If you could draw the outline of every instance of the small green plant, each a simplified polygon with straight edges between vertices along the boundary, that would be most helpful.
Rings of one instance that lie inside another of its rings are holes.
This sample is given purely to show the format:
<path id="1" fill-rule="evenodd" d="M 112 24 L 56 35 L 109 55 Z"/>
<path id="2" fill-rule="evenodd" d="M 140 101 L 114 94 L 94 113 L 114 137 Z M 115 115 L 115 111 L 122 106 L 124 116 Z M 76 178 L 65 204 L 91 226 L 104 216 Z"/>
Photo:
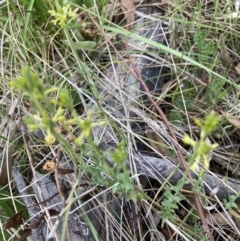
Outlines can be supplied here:
<path id="1" fill-rule="evenodd" d="M 214 105 L 218 104 L 227 99 L 228 95 L 228 91 L 225 86 L 226 84 L 227 83 L 223 80 L 213 78 L 209 83 L 207 87 L 206 91 L 203 97 L 203 101 L 208 102 L 206 103 L 211 103 Z"/>
<path id="2" fill-rule="evenodd" d="M 195 52 L 200 53 L 196 56 L 198 57 L 198 61 L 204 64 L 209 63 L 209 59 L 212 59 L 216 47 L 214 41 L 210 39 L 208 39 L 210 32 L 210 30 L 205 28 L 203 29 L 200 27 L 199 27 L 194 35 L 194 45 L 196 49 Z"/>
<path id="3" fill-rule="evenodd" d="M 189 157 L 190 169 L 192 170 L 196 170 L 200 162 L 203 162 L 204 167 L 209 169 L 208 153 L 218 146 L 217 144 L 210 144 L 206 142 L 206 137 L 210 134 L 216 129 L 218 122 L 219 118 L 212 114 L 206 116 L 204 123 L 198 119 L 195 119 L 195 124 L 201 129 L 199 141 L 194 141 L 189 135 L 185 134 L 183 140 L 183 142 L 193 147 L 193 154 Z M 186 176 L 186 172 L 184 176 L 175 186 L 170 187 L 172 188 L 166 187 L 164 194 L 165 199 L 162 203 L 164 210 L 164 219 L 169 219 L 170 217 L 174 217 L 174 213 L 177 208 L 178 210 L 178 203 L 183 200 L 184 200 L 184 196 L 180 193 L 184 185 L 189 184 L 189 180 L 185 178 Z M 193 191 L 196 193 L 201 193 L 202 183 L 203 183 L 202 178 L 203 172 L 200 172 L 199 179 L 194 181 L 195 184 Z"/>
<path id="4" fill-rule="evenodd" d="M 55 25 L 59 24 L 61 28 L 62 27 L 65 27 L 67 23 L 69 23 L 71 20 L 76 18 L 78 9 L 77 8 L 73 10 L 71 8 L 71 4 L 66 4 L 68 5 L 61 7 L 58 3 L 56 10 L 49 10 L 48 12 L 54 19 L 52 21 L 53 24 Z"/>
<path id="5" fill-rule="evenodd" d="M 210 144 L 206 142 L 206 140 L 207 136 L 215 130 L 217 126 L 219 118 L 213 114 L 208 114 L 210 115 L 207 115 L 204 122 L 200 121 L 199 119 L 195 119 L 195 123 L 201 130 L 200 134 L 200 138 L 198 141 L 194 141 L 189 135 L 185 134 L 183 138 L 184 143 L 192 146 L 194 150 L 189 160 L 191 167 L 192 170 L 196 170 L 196 169 L 201 162 L 208 170 L 209 166 L 208 154 L 219 145 L 215 144 Z"/>
<path id="6" fill-rule="evenodd" d="M 173 217 L 175 217 L 175 210 L 177 210 L 179 208 L 178 203 L 186 198 L 179 192 L 182 190 L 183 185 L 182 180 L 180 180 L 177 185 L 171 187 L 171 188 L 167 186 L 164 193 L 164 201 L 161 202 L 162 205 L 164 209 L 163 216 L 164 216 L 163 220 L 163 224 L 164 223 L 166 219 L 170 219 Z"/>
<path id="7" fill-rule="evenodd" d="M 240 193 L 235 194 L 237 195 L 231 195 L 229 196 L 229 200 L 224 199 L 224 202 L 225 208 L 229 210 L 229 209 L 238 208 L 237 204 L 236 203 L 236 199 L 240 197 Z"/>
<path id="8" fill-rule="evenodd" d="M 119 194 L 127 194 L 134 189 L 133 183 L 130 177 L 130 172 L 126 168 L 126 161 L 128 154 L 126 150 L 126 145 L 124 141 L 120 142 L 112 153 L 107 153 L 108 156 L 110 154 L 114 163 L 114 167 L 112 167 L 106 162 L 105 153 L 100 150 L 94 140 L 91 133 L 93 128 L 103 126 L 106 124 L 106 120 L 94 121 L 91 110 L 88 111 L 86 118 L 81 119 L 74 109 L 73 103 L 67 90 L 55 87 L 49 89 L 43 85 L 42 81 L 39 76 L 31 71 L 29 67 L 23 67 L 21 71 L 21 75 L 11 81 L 10 86 L 22 91 L 32 104 L 36 111 L 33 115 L 34 118 L 27 117 L 23 118 L 31 131 L 41 129 L 47 132 L 45 139 L 47 145 L 53 145 L 57 140 L 70 155 L 77 159 L 81 168 L 91 175 L 91 184 L 100 184 L 108 187 L 112 187 L 113 192 Z M 75 152 L 70 143 L 63 138 L 55 129 L 58 124 L 73 138 L 73 141 L 81 151 L 82 155 L 87 155 L 94 162 L 94 166 L 88 166 Z M 69 130 L 69 126 L 75 126 L 79 128 L 80 134 L 76 136 Z M 130 193 L 133 197 L 133 192 Z M 69 114 L 65 115 L 67 111 Z"/>

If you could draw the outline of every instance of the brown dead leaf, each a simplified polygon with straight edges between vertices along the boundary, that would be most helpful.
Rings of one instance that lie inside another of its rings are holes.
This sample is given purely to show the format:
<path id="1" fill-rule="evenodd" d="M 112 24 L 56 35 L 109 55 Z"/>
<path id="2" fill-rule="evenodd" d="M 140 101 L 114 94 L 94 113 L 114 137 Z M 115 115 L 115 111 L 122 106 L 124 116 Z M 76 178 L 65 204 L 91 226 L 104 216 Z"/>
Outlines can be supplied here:
<path id="1" fill-rule="evenodd" d="M 31 220 L 30 224 L 24 229 L 22 234 L 20 238 L 16 240 L 19 241 L 25 241 L 27 238 L 31 233 L 32 229 L 34 229 L 38 228 L 39 225 L 43 219 L 45 215 L 45 213 L 41 213 L 37 218 L 38 219 Z"/>
<path id="2" fill-rule="evenodd" d="M 127 28 L 133 23 L 134 19 L 134 0 L 121 0 L 121 6 L 124 14 L 127 21 Z"/>
<path id="3" fill-rule="evenodd" d="M 88 194 L 87 194 L 81 198 L 81 201 L 86 202 L 90 200 L 93 196 L 94 195 Z"/>
<path id="4" fill-rule="evenodd" d="M 26 229 L 30 229 L 30 230 L 38 228 L 39 225 L 43 219 L 45 215 L 45 213 L 41 213 L 37 218 L 38 219 L 31 220 L 30 224 L 26 227 Z"/>
<path id="5" fill-rule="evenodd" d="M 51 217 L 54 216 L 56 216 L 60 214 L 60 212 L 55 210 L 56 209 L 50 209 L 48 210 Z"/>
<path id="6" fill-rule="evenodd" d="M 19 225 L 23 224 L 23 218 L 22 214 L 24 210 L 22 210 L 20 211 L 12 216 L 12 218 L 11 216 L 5 224 L 4 222 L 3 229 L 9 229 L 11 228 L 21 226 Z"/>
<path id="7" fill-rule="evenodd" d="M 15 241 L 25 241 L 30 234 L 31 234 L 31 230 L 30 229 L 27 229 L 23 230 L 22 236 L 18 239 Z"/>
<path id="8" fill-rule="evenodd" d="M 147 136 L 149 139 L 149 144 L 157 151 L 163 155 L 167 155 L 168 153 L 168 149 L 165 144 L 163 140 L 160 135 L 159 135 L 155 132 L 149 132 L 147 135 Z"/>

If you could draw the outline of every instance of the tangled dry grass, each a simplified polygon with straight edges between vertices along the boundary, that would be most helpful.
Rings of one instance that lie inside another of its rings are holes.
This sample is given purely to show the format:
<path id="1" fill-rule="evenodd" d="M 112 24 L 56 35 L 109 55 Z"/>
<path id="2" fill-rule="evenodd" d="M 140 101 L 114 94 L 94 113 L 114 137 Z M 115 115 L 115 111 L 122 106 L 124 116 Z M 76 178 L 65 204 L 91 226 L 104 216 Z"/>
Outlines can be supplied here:
<path id="1" fill-rule="evenodd" d="M 1 237 L 5 240 L 48 240 L 53 237 L 58 240 L 239 240 L 239 234 L 239 114 L 239 32 L 238 1 L 225 3 L 217 1 L 134 1 L 134 12 L 120 1 L 103 1 L 84 7 L 85 1 L 71 3 L 71 9 L 78 8 L 76 17 L 70 18 L 66 25 L 61 28 L 50 23 L 50 15 L 46 12 L 53 7 L 52 1 L 30 4 L 18 1 L 1 6 L 1 33 L 1 124 L 2 158 L 0 175 L 0 203 Z M 200 140 L 202 128 L 193 121 L 197 118 L 203 122 L 211 112 L 219 119 L 217 126 L 203 141 L 209 146 L 217 142 L 218 147 L 208 152 L 209 169 L 199 163 L 199 170 L 190 170 L 190 161 L 197 149 L 183 142 L 184 134 L 188 134 L 194 141 Z M 18 76 L 22 76 L 20 88 L 12 88 L 10 83 Z M 22 69 L 27 64 L 31 70 L 24 78 Z M 33 121 L 27 126 L 22 119 L 27 117 Z M 32 133 L 30 126 L 38 127 Z M 45 99 L 37 99 L 42 93 Z M 35 76 L 29 73 L 36 73 L 40 80 Z M 25 87 L 30 83 L 30 91 Z"/>

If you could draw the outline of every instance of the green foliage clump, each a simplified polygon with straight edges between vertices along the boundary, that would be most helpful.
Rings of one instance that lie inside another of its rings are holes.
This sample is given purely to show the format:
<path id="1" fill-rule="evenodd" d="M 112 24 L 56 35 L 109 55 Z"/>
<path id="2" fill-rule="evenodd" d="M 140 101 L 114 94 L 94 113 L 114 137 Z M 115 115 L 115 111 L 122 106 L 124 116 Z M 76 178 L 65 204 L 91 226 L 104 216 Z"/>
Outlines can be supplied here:
<path id="1" fill-rule="evenodd" d="M 74 19 L 76 18 L 78 9 L 77 8 L 74 10 L 71 9 L 71 4 L 67 4 L 67 5 L 62 7 L 59 5 L 57 6 L 57 10 L 49 10 L 48 12 L 54 19 L 52 21 L 53 24 L 55 25 L 59 24 L 61 28 L 62 27 L 65 27 L 67 23 L 68 22 L 72 20 L 70 19 Z"/>
<path id="2" fill-rule="evenodd" d="M 204 123 L 198 119 L 195 119 L 195 124 L 199 127 L 201 128 L 200 136 L 200 140 L 198 141 L 194 141 L 189 135 L 185 134 L 183 140 L 183 142 L 187 144 L 192 146 L 194 150 L 192 156 L 191 154 L 190 161 L 191 169 L 195 170 L 198 166 L 198 164 L 202 161 L 204 166 L 205 166 L 208 170 L 209 166 L 208 154 L 219 145 L 215 144 L 211 144 L 207 143 L 205 139 L 207 138 L 207 136 L 215 130 L 217 126 L 219 118 L 212 114 L 210 114 L 206 116 L 205 121 Z"/>
<path id="3" fill-rule="evenodd" d="M 86 118 L 82 119 L 76 112 L 67 89 L 60 89 L 56 87 L 49 89 L 43 85 L 43 83 L 36 73 L 31 71 L 29 67 L 22 67 L 21 75 L 10 82 L 10 86 L 22 91 L 32 104 L 36 112 L 33 115 L 34 118 L 26 117 L 24 119 L 30 130 L 36 130 L 40 128 L 46 131 L 47 134 L 45 138 L 46 144 L 52 145 L 57 141 L 62 144 L 63 148 L 68 151 L 69 155 L 76 158 L 83 169 L 91 175 L 91 184 L 100 184 L 108 187 L 112 187 L 113 192 L 119 194 L 130 194 L 130 196 L 134 197 L 133 193 L 134 188 L 132 179 L 130 177 L 130 172 L 126 168 L 126 162 L 128 155 L 125 142 L 121 141 L 112 153 L 106 153 L 111 156 L 114 163 L 114 167 L 111 167 L 106 161 L 106 154 L 99 149 L 93 139 L 92 134 L 92 129 L 98 127 L 106 125 L 106 121 L 104 120 L 94 122 L 91 109 L 88 112 Z M 81 151 L 81 155 L 87 155 L 94 162 L 94 166 L 89 166 L 77 155 L 72 147 L 55 129 L 56 125 L 61 125 L 68 134 L 72 136 L 74 142 Z M 80 132 L 79 136 L 73 135 L 67 126 L 75 126 L 79 128 Z M 53 93 L 58 94 L 54 99 Z M 65 112 L 69 113 L 67 118 Z M 101 174 L 105 173 L 105 177 Z"/>

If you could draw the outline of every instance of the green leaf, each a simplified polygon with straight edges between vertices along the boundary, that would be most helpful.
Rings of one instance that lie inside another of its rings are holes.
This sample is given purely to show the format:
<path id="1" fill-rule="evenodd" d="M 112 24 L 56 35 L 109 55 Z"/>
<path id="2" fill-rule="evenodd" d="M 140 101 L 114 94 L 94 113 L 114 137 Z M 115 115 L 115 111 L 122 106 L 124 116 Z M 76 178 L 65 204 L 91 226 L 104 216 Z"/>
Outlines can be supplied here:
<path id="1" fill-rule="evenodd" d="M 117 146 L 117 147 L 113 153 L 112 156 L 113 161 L 118 164 L 121 165 L 125 164 L 125 162 L 127 158 L 128 154 L 126 150 L 125 142 L 123 141 L 121 141 Z"/>
<path id="2" fill-rule="evenodd" d="M 203 128 L 207 135 L 208 134 L 209 134 L 215 130 L 217 126 L 219 119 L 219 117 L 218 117 L 213 114 L 210 114 L 206 116 L 205 123 Z"/>
<path id="3" fill-rule="evenodd" d="M 28 66 L 24 66 L 21 70 L 21 76 L 18 77 L 14 79 L 10 82 L 10 85 L 19 89 L 24 92 L 24 94 L 36 99 L 45 99 L 45 89 L 42 83 L 42 81 L 38 76 L 38 75 L 32 72 Z"/>
<path id="4" fill-rule="evenodd" d="M 180 112 L 179 110 L 178 112 L 178 110 L 174 108 L 175 109 L 171 110 L 169 117 L 169 120 L 172 124 L 177 125 L 181 123 L 182 123 L 183 120 L 181 115 Z"/>
<path id="5" fill-rule="evenodd" d="M 184 143 L 192 146 L 195 146 L 196 143 L 189 135 L 185 134 L 184 133 L 183 141 Z"/>
<path id="6" fill-rule="evenodd" d="M 72 105 L 73 107 L 72 101 L 70 97 L 69 92 L 65 89 L 61 89 L 59 95 L 58 104 L 63 107 L 69 108 L 71 109 Z"/>
<path id="7" fill-rule="evenodd" d="M 80 41 L 76 43 L 74 43 L 74 47 L 78 50 L 94 50 L 96 46 L 96 42 L 92 41 Z"/>

